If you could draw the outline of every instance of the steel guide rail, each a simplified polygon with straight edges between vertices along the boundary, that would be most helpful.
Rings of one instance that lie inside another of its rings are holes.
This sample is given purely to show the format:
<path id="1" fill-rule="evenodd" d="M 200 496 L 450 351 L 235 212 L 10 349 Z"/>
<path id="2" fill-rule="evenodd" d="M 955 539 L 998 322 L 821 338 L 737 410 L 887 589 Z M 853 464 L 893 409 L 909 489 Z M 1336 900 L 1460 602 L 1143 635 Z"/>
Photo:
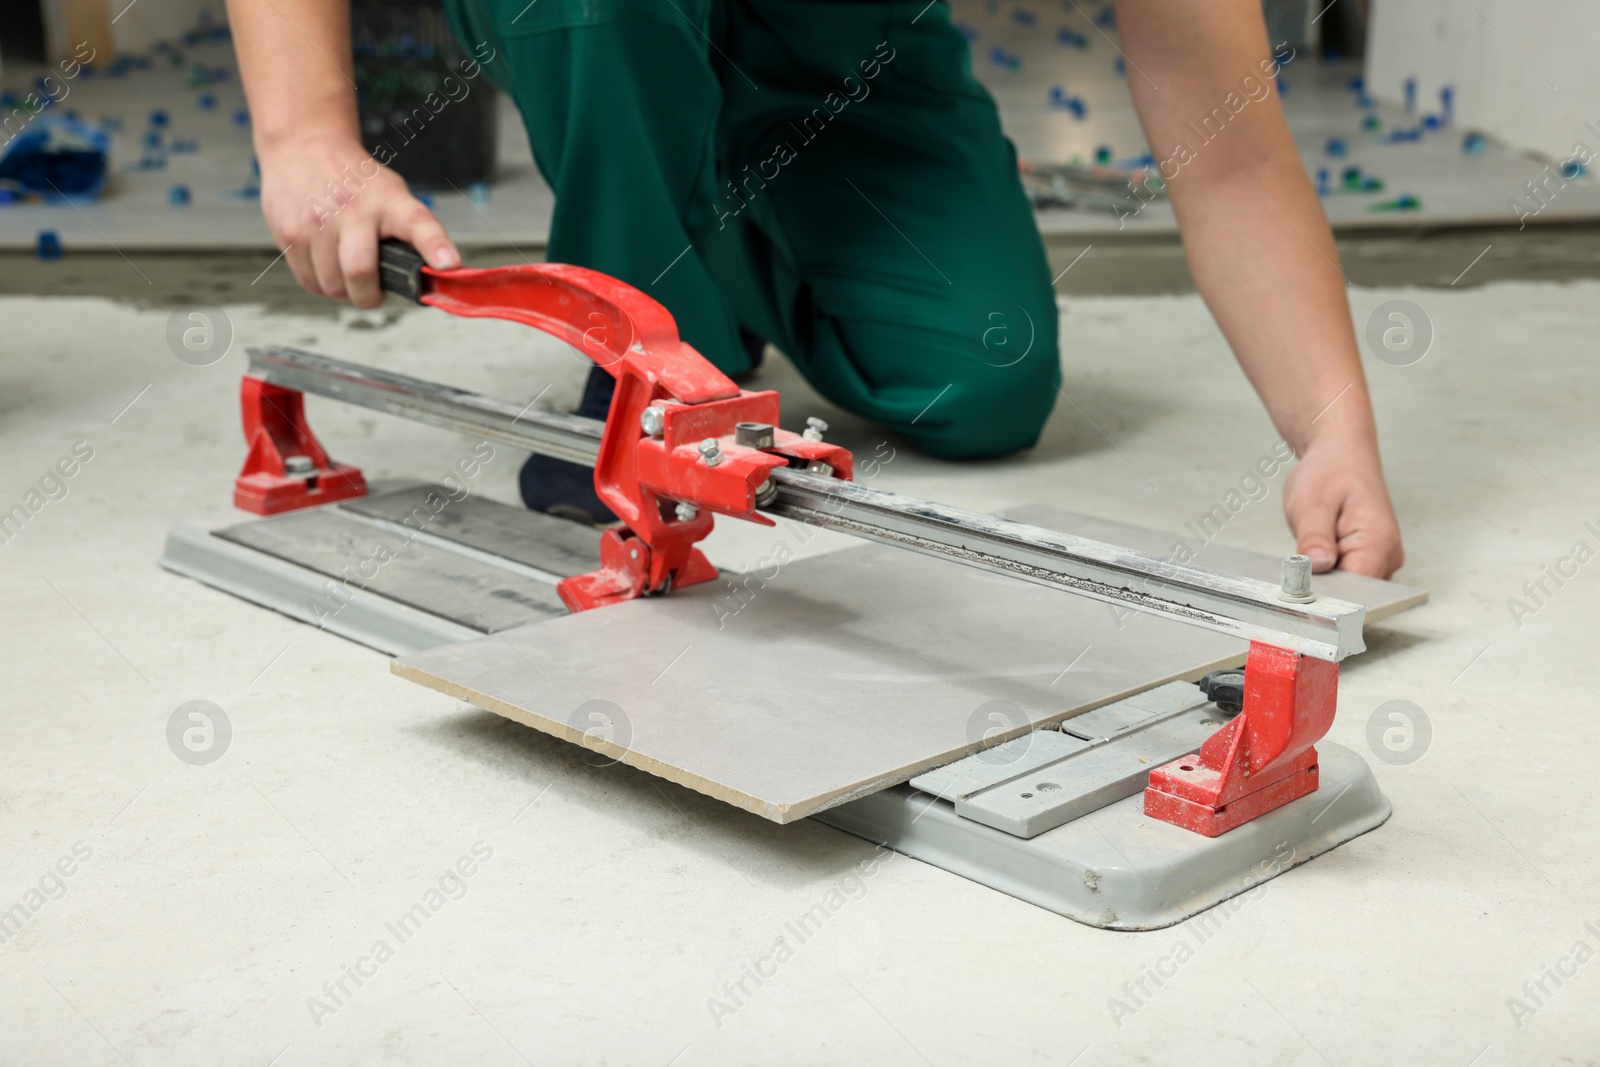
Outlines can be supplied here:
<path id="1" fill-rule="evenodd" d="M 1101 601 L 1337 661 L 1363 650 L 1364 606 L 1327 597 L 1297 605 L 1280 600 L 1277 584 L 1183 565 L 1121 547 L 948 505 L 790 469 L 773 472 L 779 493 L 763 512 L 944 558 L 1072 592 Z"/>
<path id="2" fill-rule="evenodd" d="M 412 377 L 283 346 L 249 347 L 249 374 L 276 385 L 464 433 L 471 433 L 554 457 L 594 466 L 600 445 L 604 424 L 597 420 L 519 406 L 511 402 Z"/>
<path id="3" fill-rule="evenodd" d="M 776 492 L 759 507 L 765 513 L 928 554 L 1249 640 L 1258 640 L 1335 662 L 1363 650 L 1364 606 L 1322 596 L 1309 603 L 1286 603 L 1273 583 L 1175 563 L 1121 547 L 791 468 L 773 472 Z M 460 432 L 472 433 L 545 455 L 594 465 L 604 426 L 599 420 L 538 410 L 459 389 L 287 347 L 248 348 L 251 374 L 274 384 Z"/>

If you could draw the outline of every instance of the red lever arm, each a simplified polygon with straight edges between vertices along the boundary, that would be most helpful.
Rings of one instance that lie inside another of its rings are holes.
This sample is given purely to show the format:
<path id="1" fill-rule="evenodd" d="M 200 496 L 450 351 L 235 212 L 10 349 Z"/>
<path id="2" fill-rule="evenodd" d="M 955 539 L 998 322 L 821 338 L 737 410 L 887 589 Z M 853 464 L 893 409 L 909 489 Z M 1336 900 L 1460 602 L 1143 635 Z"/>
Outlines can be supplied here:
<path id="1" fill-rule="evenodd" d="M 426 280 L 419 302 L 462 316 L 501 318 L 531 326 L 563 340 L 621 381 L 630 369 L 682 403 L 696 404 L 738 396 L 738 386 L 680 338 L 670 312 L 648 295 L 603 273 L 567 264 L 530 264 L 496 268 L 439 271 L 423 266 L 420 273 Z"/>
<path id="2" fill-rule="evenodd" d="M 465 317 L 495 317 L 523 323 L 561 338 L 617 379 L 595 470 L 596 493 L 625 526 L 602 535 L 600 571 L 563 580 L 557 590 L 574 612 L 708 580 L 718 573 L 694 545 L 712 530 L 712 511 L 771 525 L 756 509 L 757 498 L 775 468 L 822 461 L 842 480 L 851 478 L 853 460 L 848 450 L 775 429 L 771 447 L 745 447 L 734 440 L 737 423 L 778 424 L 779 402 L 775 391 L 745 392 L 679 337 L 674 320 L 661 304 L 632 286 L 593 270 L 561 263 L 437 271 L 423 265 L 414 251 L 386 241 L 381 262 L 384 286 L 425 304 Z M 650 407 L 659 409 L 659 433 L 647 433 L 641 420 Z M 708 438 L 718 441 L 713 458 L 702 455 L 698 446 Z"/>

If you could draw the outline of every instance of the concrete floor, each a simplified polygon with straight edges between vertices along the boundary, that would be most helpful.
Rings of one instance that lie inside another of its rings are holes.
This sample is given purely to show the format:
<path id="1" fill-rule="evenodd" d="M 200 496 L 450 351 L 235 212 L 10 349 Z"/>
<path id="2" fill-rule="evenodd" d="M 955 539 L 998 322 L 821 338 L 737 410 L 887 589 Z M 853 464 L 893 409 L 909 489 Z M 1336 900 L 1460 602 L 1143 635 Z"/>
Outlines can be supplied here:
<path id="1" fill-rule="evenodd" d="M 1368 361 L 1410 559 L 1400 578 L 1432 590 L 1432 604 L 1378 627 L 1346 672 L 1333 739 L 1367 753 L 1369 722 L 1384 703 L 1411 700 L 1431 719 L 1432 742 L 1412 765 L 1371 761 L 1396 810 L 1389 823 L 1196 924 L 1140 935 L 1085 928 L 908 858 L 886 858 L 859 875 L 873 847 L 811 821 L 781 828 L 622 766 L 589 767 L 581 750 L 391 677 L 384 657 L 157 569 L 164 530 L 177 518 L 225 507 L 242 454 L 234 395 L 246 344 L 280 341 L 509 396 L 569 402 L 583 370 L 572 356 L 508 324 L 458 321 L 433 312 L 277 313 L 227 297 L 233 350 L 210 367 L 181 363 L 165 341 L 171 307 L 84 296 L 0 298 L 0 510 L 9 510 L 76 447 L 93 455 L 1 550 L 0 909 L 31 913 L 0 945 L 0 1063 L 795 1063 L 1438 1063 L 1600 1063 L 1597 809 L 1585 784 L 1600 728 L 1591 712 L 1600 587 L 1584 565 L 1518 625 L 1507 604 L 1581 542 L 1600 546 L 1592 358 L 1600 282 L 1502 282 L 1458 288 L 1352 290 L 1358 326 L 1386 299 L 1415 300 L 1437 330 L 1432 352 L 1411 367 Z M 1067 394 L 1036 451 L 998 463 L 950 466 L 898 449 L 875 483 L 987 510 L 1035 500 L 1174 531 L 1212 506 L 1275 444 L 1274 434 L 1197 297 L 1066 296 Z M 468 443 L 449 434 L 312 400 L 312 419 L 331 452 L 376 477 L 441 475 Z M 177 707 L 199 698 L 224 708 L 234 733 L 222 759 L 200 767 L 175 758 L 166 731 Z M 788 424 L 822 413 L 840 441 L 870 455 L 884 439 L 875 429 L 830 410 L 776 359 L 762 381 L 783 391 Z M 1278 483 L 1231 522 L 1222 540 L 1276 554 L 1286 550 Z M 761 554 L 763 534 L 724 523 L 712 555 L 735 566 Z M 510 500 L 517 457 L 502 449 L 475 488 Z M 387 926 L 436 890 L 437 912 L 403 942 Z M 823 900 L 844 901 L 803 944 L 785 927 Z M 166 282 L 161 259 L 133 258 Z"/>

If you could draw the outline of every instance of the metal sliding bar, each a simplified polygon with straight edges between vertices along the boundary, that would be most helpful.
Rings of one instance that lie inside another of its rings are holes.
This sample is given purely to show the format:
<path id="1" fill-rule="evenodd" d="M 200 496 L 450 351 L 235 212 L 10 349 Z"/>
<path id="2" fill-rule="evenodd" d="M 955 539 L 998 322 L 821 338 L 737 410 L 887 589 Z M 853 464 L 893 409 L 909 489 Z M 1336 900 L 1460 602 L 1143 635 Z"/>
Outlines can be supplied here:
<path id="1" fill-rule="evenodd" d="M 474 434 L 543 454 L 593 466 L 597 457 L 604 423 L 578 416 L 550 412 L 395 373 L 288 347 L 269 346 L 248 348 L 249 373 L 270 383 L 447 429 Z"/>
<path id="2" fill-rule="evenodd" d="M 778 470 L 772 476 L 778 492 L 760 509 L 765 513 L 901 547 L 1247 639 L 1260 640 L 1335 662 L 1363 649 L 1364 606 L 1322 596 L 1308 603 L 1286 602 L 1272 583 L 1179 564 L 1117 546 L 794 469 Z M 289 348 L 249 348 L 251 374 L 278 385 L 458 431 L 473 433 L 547 455 L 593 465 L 604 425 L 598 420 L 535 410 L 462 390 Z"/>
<path id="3" fill-rule="evenodd" d="M 773 472 L 779 491 L 763 512 L 1067 590 L 1117 606 L 1155 614 L 1248 639 L 1257 639 L 1324 659 L 1338 660 L 1363 650 L 1364 605 L 1322 597 L 1307 604 L 1280 600 L 1278 584 L 1179 564 L 1133 550 L 939 503 L 790 469 Z"/>

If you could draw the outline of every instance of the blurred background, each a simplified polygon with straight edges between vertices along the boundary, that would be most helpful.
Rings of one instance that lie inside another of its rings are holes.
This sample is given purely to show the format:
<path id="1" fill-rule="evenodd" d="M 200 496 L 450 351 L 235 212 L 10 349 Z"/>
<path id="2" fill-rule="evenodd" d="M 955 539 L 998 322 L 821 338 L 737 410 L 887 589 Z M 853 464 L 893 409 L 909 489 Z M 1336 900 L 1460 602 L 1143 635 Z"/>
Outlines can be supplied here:
<path id="1" fill-rule="evenodd" d="M 1568 223 L 1548 240 L 1491 256 L 1476 279 L 1586 275 L 1599 268 L 1585 224 L 1600 218 L 1600 191 L 1588 162 L 1600 147 L 1600 111 L 1584 114 L 1583 102 L 1600 100 L 1600 75 L 1583 50 L 1600 29 L 1600 9 L 1571 0 L 1540 5 L 1538 17 L 1509 0 L 1266 0 L 1263 11 L 1282 70 L 1277 80 L 1303 159 L 1346 250 L 1351 282 L 1381 284 L 1428 278 L 1428 263 L 1457 264 L 1463 249 L 1484 247 L 1474 229 Z M 215 276 L 217 262 L 266 265 L 274 253 L 260 216 L 250 126 L 221 5 L 211 0 L 13 0 L 0 27 L 0 275 L 13 291 L 104 292 L 146 284 L 126 270 L 97 271 L 128 251 L 199 253 L 163 271 L 163 285 L 185 291 Z M 1171 292 L 1189 285 L 1156 169 L 1132 111 L 1117 35 L 1114 11 L 1104 0 L 953 0 L 951 17 L 970 42 L 973 69 L 998 100 L 1058 271 L 1092 243 L 1100 265 L 1061 281 L 1065 292 Z M 463 58 L 437 3 L 426 0 L 357 0 L 353 7 L 356 73 L 368 146 L 400 145 L 394 163 L 479 263 L 539 256 L 547 234 L 552 197 L 536 170 L 515 109 L 480 76 L 445 96 L 442 78 Z M 253 295 L 293 301 L 292 279 L 278 271 Z M 34 267 L 58 255 L 87 256 L 75 269 L 40 275 Z M 433 122 L 423 102 L 431 97 L 450 109 L 449 121 Z"/>

